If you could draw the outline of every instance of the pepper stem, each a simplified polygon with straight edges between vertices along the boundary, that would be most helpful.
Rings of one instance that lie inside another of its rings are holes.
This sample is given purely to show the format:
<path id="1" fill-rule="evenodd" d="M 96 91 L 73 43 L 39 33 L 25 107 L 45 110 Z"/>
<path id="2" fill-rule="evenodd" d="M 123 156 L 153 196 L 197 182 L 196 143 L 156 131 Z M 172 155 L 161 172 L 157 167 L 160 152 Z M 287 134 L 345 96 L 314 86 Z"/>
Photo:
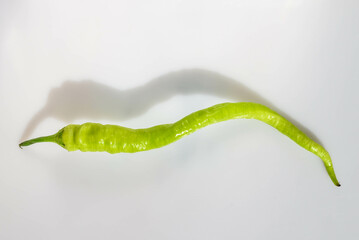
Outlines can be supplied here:
<path id="1" fill-rule="evenodd" d="M 44 136 L 28 140 L 23 142 L 19 144 L 19 147 L 22 148 L 22 147 L 31 145 L 36 143 L 43 142 L 51 142 L 56 143 L 63 147 L 64 147 L 64 142 L 63 144 L 62 137 L 63 129 L 60 130 L 60 131 L 55 134 L 47 136 Z"/>

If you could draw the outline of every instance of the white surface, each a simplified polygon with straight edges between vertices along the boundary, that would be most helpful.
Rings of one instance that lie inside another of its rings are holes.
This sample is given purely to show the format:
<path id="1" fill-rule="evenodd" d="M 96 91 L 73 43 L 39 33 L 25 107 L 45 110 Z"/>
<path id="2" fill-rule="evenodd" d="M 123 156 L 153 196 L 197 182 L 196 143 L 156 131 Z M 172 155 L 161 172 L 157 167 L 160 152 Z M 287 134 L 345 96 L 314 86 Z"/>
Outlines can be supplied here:
<path id="1" fill-rule="evenodd" d="M 358 121 L 359 5 L 357 1 L 235 1 L 168 0 L 164 1 L 1 1 L 0 6 L 0 160 L 0 239 L 284 239 L 358 239 L 359 200 Z M 273 108 L 311 131 L 329 151 L 342 187 L 337 189 L 331 182 L 320 160 L 265 124 L 251 120 L 231 121 L 208 127 L 165 148 L 134 154 L 119 154 L 68 152 L 53 144 L 37 144 L 22 150 L 17 147 L 21 140 L 53 133 L 67 124 L 89 121 L 118 124 L 139 128 L 175 121 L 192 112 L 224 101 L 255 101 Z"/>

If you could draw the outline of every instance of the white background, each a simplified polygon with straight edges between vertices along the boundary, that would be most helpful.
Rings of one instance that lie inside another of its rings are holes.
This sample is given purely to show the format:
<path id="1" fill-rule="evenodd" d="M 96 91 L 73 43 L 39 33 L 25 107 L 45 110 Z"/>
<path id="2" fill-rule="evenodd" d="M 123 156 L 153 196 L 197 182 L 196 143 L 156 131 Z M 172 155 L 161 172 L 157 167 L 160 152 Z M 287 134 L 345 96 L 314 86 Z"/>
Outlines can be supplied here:
<path id="1" fill-rule="evenodd" d="M 267 1 L 263 0 L 211 0 L 84 1 L 6 0 L 0 2 L 0 239 L 275 239 L 358 239 L 359 199 L 358 123 L 359 27 L 358 1 L 306 0 Z M 69 123 L 97 122 L 118 124 L 129 127 L 140 128 L 176 121 L 194 111 L 225 101 L 250 101 L 262 103 L 280 112 L 312 137 L 318 139 L 331 154 L 341 188 L 335 187 L 330 180 L 320 159 L 267 125 L 255 120 L 236 120 L 210 126 L 164 148 L 133 154 L 120 154 L 69 152 L 52 143 L 37 144 L 22 150 L 17 146 L 21 140 L 54 133 Z"/>

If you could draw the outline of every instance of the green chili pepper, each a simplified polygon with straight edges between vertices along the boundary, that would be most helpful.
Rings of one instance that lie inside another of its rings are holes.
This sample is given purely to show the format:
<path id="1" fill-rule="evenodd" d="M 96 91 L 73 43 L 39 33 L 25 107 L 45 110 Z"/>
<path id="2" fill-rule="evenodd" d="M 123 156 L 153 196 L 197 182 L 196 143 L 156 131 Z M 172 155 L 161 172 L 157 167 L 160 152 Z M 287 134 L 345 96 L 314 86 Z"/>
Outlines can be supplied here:
<path id="1" fill-rule="evenodd" d="M 260 104 L 245 102 L 239 103 L 223 103 L 195 112 L 172 124 L 165 124 L 143 129 L 133 129 L 115 125 L 103 125 L 96 123 L 87 123 L 80 125 L 71 124 L 63 128 L 54 135 L 36 138 L 23 142 L 19 145 L 21 147 L 40 142 L 53 142 L 58 144 L 69 151 L 74 151 L 79 150 L 85 152 L 105 151 L 111 153 L 117 153 L 124 152 L 131 153 L 149 150 L 162 147 L 178 140 L 185 136 L 190 134 L 201 128 L 215 123 L 233 119 L 256 119 L 268 124 L 290 138 L 300 146 L 321 158 L 331 179 L 336 186 L 340 186 L 335 174 L 329 153 L 319 144 L 312 140 L 285 118 L 274 111 Z"/>

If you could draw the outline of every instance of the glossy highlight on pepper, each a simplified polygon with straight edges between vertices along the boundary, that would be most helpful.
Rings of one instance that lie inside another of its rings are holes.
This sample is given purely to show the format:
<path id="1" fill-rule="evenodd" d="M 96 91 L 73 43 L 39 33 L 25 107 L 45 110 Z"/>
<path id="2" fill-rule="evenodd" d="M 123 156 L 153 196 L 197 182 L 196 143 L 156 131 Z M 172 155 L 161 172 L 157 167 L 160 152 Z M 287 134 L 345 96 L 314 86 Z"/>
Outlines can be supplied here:
<path id="1" fill-rule="evenodd" d="M 53 135 L 33 139 L 23 142 L 19 146 L 21 147 L 40 142 L 53 142 L 58 144 L 69 151 L 97 152 L 120 153 L 122 152 L 131 153 L 159 148 L 174 142 L 206 126 L 223 121 L 234 119 L 255 119 L 263 122 L 273 127 L 283 134 L 287 136 L 303 148 L 313 153 L 321 158 L 332 181 L 336 186 L 340 186 L 335 174 L 332 162 L 329 154 L 322 146 L 311 139 L 285 118 L 279 114 L 265 106 L 260 104 L 248 102 L 241 102 L 239 103 L 222 103 L 193 113 L 172 124 L 165 124 L 143 129 L 133 129 L 115 125 L 104 125 L 97 123 L 85 123 L 81 125 L 71 124 L 63 128 Z"/>

